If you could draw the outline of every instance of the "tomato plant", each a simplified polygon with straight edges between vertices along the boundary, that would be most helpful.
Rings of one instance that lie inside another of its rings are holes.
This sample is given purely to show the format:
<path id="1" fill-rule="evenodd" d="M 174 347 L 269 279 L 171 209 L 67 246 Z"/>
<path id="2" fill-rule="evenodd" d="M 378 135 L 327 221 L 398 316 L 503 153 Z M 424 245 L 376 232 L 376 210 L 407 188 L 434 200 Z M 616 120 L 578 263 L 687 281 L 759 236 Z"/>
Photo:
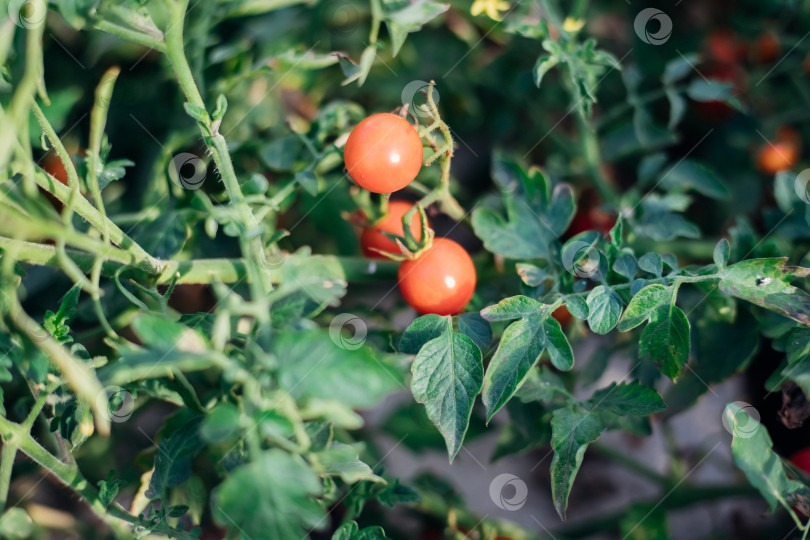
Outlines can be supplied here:
<path id="1" fill-rule="evenodd" d="M 5 0 L 0 16 L 0 537 L 13 539 L 370 540 L 423 538 L 457 540 L 808 538 L 810 367 L 810 211 L 808 11 L 800 2 L 736 2 L 733 11 L 706 1 L 655 7 L 618 2 L 379 0 Z"/>

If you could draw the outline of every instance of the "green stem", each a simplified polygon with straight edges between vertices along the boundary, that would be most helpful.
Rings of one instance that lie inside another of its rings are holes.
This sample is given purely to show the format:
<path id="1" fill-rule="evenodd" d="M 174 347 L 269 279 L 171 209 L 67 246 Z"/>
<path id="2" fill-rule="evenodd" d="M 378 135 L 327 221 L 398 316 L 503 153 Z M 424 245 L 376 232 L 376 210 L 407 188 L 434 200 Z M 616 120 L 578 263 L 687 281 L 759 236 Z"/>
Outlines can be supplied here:
<path id="1" fill-rule="evenodd" d="M 576 115 L 578 122 L 582 153 L 585 160 L 588 173 L 595 187 L 604 201 L 615 208 L 618 206 L 619 198 L 613 187 L 603 175 L 600 169 L 601 159 L 599 144 L 596 133 L 590 124 L 577 113 Z"/>
<path id="2" fill-rule="evenodd" d="M 102 237 L 105 244 L 110 243 L 110 236 L 109 229 L 110 221 L 107 217 L 102 195 L 98 180 L 98 172 L 101 168 L 101 147 L 110 102 L 115 82 L 120 72 L 118 66 L 108 69 L 96 89 L 94 106 L 91 113 L 90 144 L 88 150 L 88 158 L 89 164 L 87 180 L 89 189 L 102 220 Z M 100 300 L 101 293 L 100 286 L 100 281 L 103 258 L 97 255 L 91 271 L 91 281 L 94 287 L 91 296 L 97 318 L 109 337 L 114 338 L 118 337 L 108 321 Z"/>
<path id="3" fill-rule="evenodd" d="M 99 30 L 145 46 L 152 49 L 162 52 L 166 52 L 166 45 L 164 39 L 130 29 L 106 20 L 102 19 L 95 22 L 95 28 Z"/>
<path id="4" fill-rule="evenodd" d="M 200 129 L 219 170 L 228 195 L 239 216 L 240 225 L 246 230 L 239 243 L 246 261 L 253 301 L 267 305 L 266 295 L 272 288 L 272 283 L 266 270 L 267 264 L 260 235 L 246 234 L 260 226 L 246 201 L 235 173 L 225 138 L 218 131 L 218 124 L 212 125 L 200 122 Z M 167 55 L 183 92 L 190 104 L 205 110 L 205 104 L 195 82 L 184 51 L 183 32 L 183 24 L 188 0 L 180 0 L 174 3 L 170 2 L 170 20 L 166 35 L 167 45 Z M 259 313 L 269 313 L 269 305 L 266 309 L 260 309 Z"/>
<path id="5" fill-rule="evenodd" d="M 81 216 L 95 228 L 100 231 L 106 226 L 110 236 L 110 240 L 122 249 L 127 251 L 131 264 L 151 275 L 159 274 L 162 269 L 156 259 L 151 256 L 139 245 L 127 235 L 116 225 L 110 221 L 104 224 L 104 219 L 96 208 L 82 196 L 72 197 L 73 190 L 42 171 L 38 171 L 34 178 L 37 184 L 55 197 L 66 206 L 70 204 L 74 211 Z"/>
<path id="6" fill-rule="evenodd" d="M 142 520 L 130 514 L 118 505 L 114 503 L 107 508 L 102 501 L 97 490 L 90 482 L 85 479 L 75 464 L 69 464 L 61 461 L 44 448 L 20 425 L 0 416 L 0 433 L 6 441 L 13 440 L 20 450 L 62 483 L 72 489 L 83 498 L 93 512 L 111 525 L 115 525 L 115 520 L 121 520 L 136 526 L 150 529 L 156 533 L 182 540 L 192 540 L 196 538 L 188 533 L 174 529 L 164 524 L 155 525 Z"/>
<path id="7" fill-rule="evenodd" d="M 194 259 L 187 261 L 158 261 L 164 269 L 156 278 L 156 284 L 170 284 L 178 273 L 177 284 L 209 284 L 214 281 L 233 283 L 249 279 L 244 259 Z M 398 263 L 393 261 L 372 261 L 359 257 L 335 257 L 343 270 L 345 278 L 352 282 L 366 282 L 391 281 L 396 279 Z M 23 241 L 0 236 L 0 249 L 13 251 L 17 260 L 23 263 L 48 266 L 59 266 L 55 246 Z M 113 277 L 118 269 L 131 265 L 124 252 L 118 250 L 115 257 L 108 257 L 102 268 L 103 275 Z M 79 268 L 86 271 L 93 265 L 94 256 L 88 253 L 67 249 L 66 253 Z M 272 269 L 268 274 L 274 283 L 280 282 L 280 272 Z"/>
<path id="8" fill-rule="evenodd" d="M 0 115 L 0 123 L 4 127 L 0 132 L 0 170 L 6 169 L 15 146 L 13 142 L 19 134 L 20 129 L 26 129 L 28 121 L 28 111 L 36 91 L 38 82 L 42 79 L 43 66 L 42 47 L 42 40 L 45 24 L 35 24 L 26 30 L 25 63 L 25 69 L 22 77 L 16 85 L 7 110 Z M 27 7 L 35 12 L 44 14 L 47 9 L 44 0 L 34 0 L 19 5 L 23 9 Z M 31 184 L 26 175 L 26 185 Z"/>
<path id="9" fill-rule="evenodd" d="M 18 449 L 16 442 L 12 437 L 6 438 L 4 436 L 2 451 L 0 455 L 0 515 L 4 512 L 7 503 L 12 473 L 13 465 Z"/>
<path id="10" fill-rule="evenodd" d="M 667 276 L 645 280 L 646 285 L 659 283 L 664 284 L 677 281 L 679 286 L 684 283 L 697 283 L 721 279 L 719 274 L 708 274 L 710 275 L 698 276 Z M 582 292 L 566 294 L 562 296 L 563 302 L 565 298 L 575 296 L 586 296 L 590 293 L 590 289 Z M 623 284 L 613 285 L 609 287 L 614 290 L 621 290 L 630 288 L 633 283 L 625 283 Z"/>
<path id="11" fill-rule="evenodd" d="M 39 395 L 36 396 L 36 400 L 24 422 L 21 425 L 26 432 L 30 432 L 38 416 L 45 404 L 49 395 L 51 394 L 62 384 L 60 380 L 55 378 L 47 386 L 40 391 Z M 52 377 L 50 373 L 48 377 Z"/>
<path id="12" fill-rule="evenodd" d="M 27 315 L 17 299 L 15 293 L 6 291 L 4 300 L 7 308 L 9 321 L 44 353 L 63 376 L 68 385 L 82 402 L 93 412 L 97 430 L 101 435 L 109 435 L 110 421 L 108 413 L 98 402 L 98 397 L 103 390 L 101 384 L 89 366 L 71 354 L 36 322 Z"/>
<path id="13" fill-rule="evenodd" d="M 381 3 L 380 5 L 380 0 L 370 0 L 371 16 L 372 18 L 369 39 L 370 44 L 375 44 L 378 39 L 379 30 L 382 20 L 383 13 Z"/>

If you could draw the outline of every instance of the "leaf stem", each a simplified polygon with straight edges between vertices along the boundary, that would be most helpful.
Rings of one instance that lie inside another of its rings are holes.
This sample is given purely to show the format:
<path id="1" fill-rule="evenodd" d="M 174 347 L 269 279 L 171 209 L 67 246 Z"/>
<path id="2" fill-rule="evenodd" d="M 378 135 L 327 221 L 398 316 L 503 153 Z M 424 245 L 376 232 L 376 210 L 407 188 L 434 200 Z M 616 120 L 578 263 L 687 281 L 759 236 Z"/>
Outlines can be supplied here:
<path id="1" fill-rule="evenodd" d="M 255 232 L 260 226 L 246 201 L 235 173 L 225 138 L 218 132 L 218 123 L 198 121 L 201 132 L 212 154 L 231 202 L 239 215 L 239 221 L 244 230 L 239 239 L 250 283 L 253 301 L 266 305 L 268 309 L 262 309 L 257 312 L 268 314 L 261 317 L 269 316 L 269 306 L 266 299 L 267 294 L 273 287 L 267 271 L 267 265 L 260 234 Z M 166 33 L 167 55 L 183 92 L 189 103 L 197 108 L 205 110 L 205 104 L 195 82 L 184 51 L 183 30 L 185 13 L 188 5 L 188 0 L 179 0 L 175 2 L 169 1 L 170 19 Z"/>
<path id="2" fill-rule="evenodd" d="M 588 173 L 595 187 L 604 201 L 613 207 L 618 207 L 619 198 L 614 188 L 603 175 L 600 169 L 601 159 L 599 144 L 596 133 L 590 123 L 583 118 L 581 114 L 576 114 L 579 127 L 579 131 L 582 153 L 585 160 Z"/>

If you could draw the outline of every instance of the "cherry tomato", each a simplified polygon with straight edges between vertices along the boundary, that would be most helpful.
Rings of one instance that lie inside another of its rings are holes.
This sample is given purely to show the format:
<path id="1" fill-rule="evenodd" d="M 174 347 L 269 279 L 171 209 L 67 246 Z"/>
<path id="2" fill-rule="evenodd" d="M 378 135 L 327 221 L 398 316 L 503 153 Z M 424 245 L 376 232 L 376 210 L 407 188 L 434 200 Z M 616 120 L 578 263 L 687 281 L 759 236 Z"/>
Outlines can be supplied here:
<path id="1" fill-rule="evenodd" d="M 400 251 L 397 245 L 381 233 L 386 232 L 402 236 L 404 232 L 402 224 L 402 216 L 415 205 L 405 201 L 390 201 L 388 205 L 388 213 L 379 221 L 371 227 L 363 229 L 360 240 L 362 252 L 367 258 L 378 259 L 386 259 L 383 255 L 373 249 L 393 253 L 399 253 Z M 414 214 L 410 224 L 410 230 L 416 240 L 421 240 L 421 230 L 418 214 Z"/>
<path id="2" fill-rule="evenodd" d="M 708 57 L 713 60 L 726 63 L 736 63 L 743 59 L 745 52 L 745 47 L 743 43 L 739 41 L 736 35 L 732 30 L 726 29 L 715 29 L 708 34 L 705 41 L 705 47 Z"/>
<path id="3" fill-rule="evenodd" d="M 763 33 L 755 40 L 752 46 L 752 59 L 755 63 L 764 64 L 770 64 L 776 61 L 779 57 L 781 53 L 781 46 L 776 36 L 771 33 Z"/>
<path id="4" fill-rule="evenodd" d="M 401 117 L 390 113 L 379 113 L 368 117 L 359 123 L 351 132 L 345 146 L 344 159 L 347 170 L 352 179 L 361 187 L 375 193 L 389 193 L 402 189 L 412 182 L 421 168 L 423 157 L 422 142 L 415 129 L 408 121 Z"/>
<path id="5" fill-rule="evenodd" d="M 415 260 L 406 260 L 399 266 L 398 277 L 400 290 L 407 303 L 422 314 L 452 315 L 462 310 L 473 296 L 476 283 L 476 272 L 471 258 L 464 248 L 452 240 L 438 237 L 433 239 L 433 245 Z"/>
<path id="6" fill-rule="evenodd" d="M 790 169 L 799 159 L 800 141 L 798 133 L 791 128 L 782 125 L 777 132 L 777 137 L 775 141 L 764 143 L 760 148 L 756 156 L 756 164 L 758 169 L 765 174 L 774 175 L 779 172 Z"/>
<path id="7" fill-rule="evenodd" d="M 573 319 L 573 317 L 565 305 L 562 305 L 555 310 L 552 315 L 563 328 L 567 327 Z"/>

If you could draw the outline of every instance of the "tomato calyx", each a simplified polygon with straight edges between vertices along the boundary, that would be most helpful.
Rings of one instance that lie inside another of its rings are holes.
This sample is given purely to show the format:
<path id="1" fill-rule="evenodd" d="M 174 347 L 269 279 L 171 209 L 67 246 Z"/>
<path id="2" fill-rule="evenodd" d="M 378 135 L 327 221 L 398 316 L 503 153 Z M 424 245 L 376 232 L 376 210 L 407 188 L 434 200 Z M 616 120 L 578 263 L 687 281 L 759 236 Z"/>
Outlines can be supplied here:
<path id="1" fill-rule="evenodd" d="M 432 247 L 435 234 L 433 230 L 430 226 L 424 209 L 421 204 L 417 203 L 402 216 L 403 235 L 399 235 L 385 231 L 380 231 L 383 235 L 394 243 L 399 249 L 399 253 L 388 252 L 371 247 L 371 250 L 380 254 L 389 259 L 398 261 L 413 260 Z M 418 241 L 411 229 L 411 223 L 417 213 L 419 214 L 420 238 Z"/>

